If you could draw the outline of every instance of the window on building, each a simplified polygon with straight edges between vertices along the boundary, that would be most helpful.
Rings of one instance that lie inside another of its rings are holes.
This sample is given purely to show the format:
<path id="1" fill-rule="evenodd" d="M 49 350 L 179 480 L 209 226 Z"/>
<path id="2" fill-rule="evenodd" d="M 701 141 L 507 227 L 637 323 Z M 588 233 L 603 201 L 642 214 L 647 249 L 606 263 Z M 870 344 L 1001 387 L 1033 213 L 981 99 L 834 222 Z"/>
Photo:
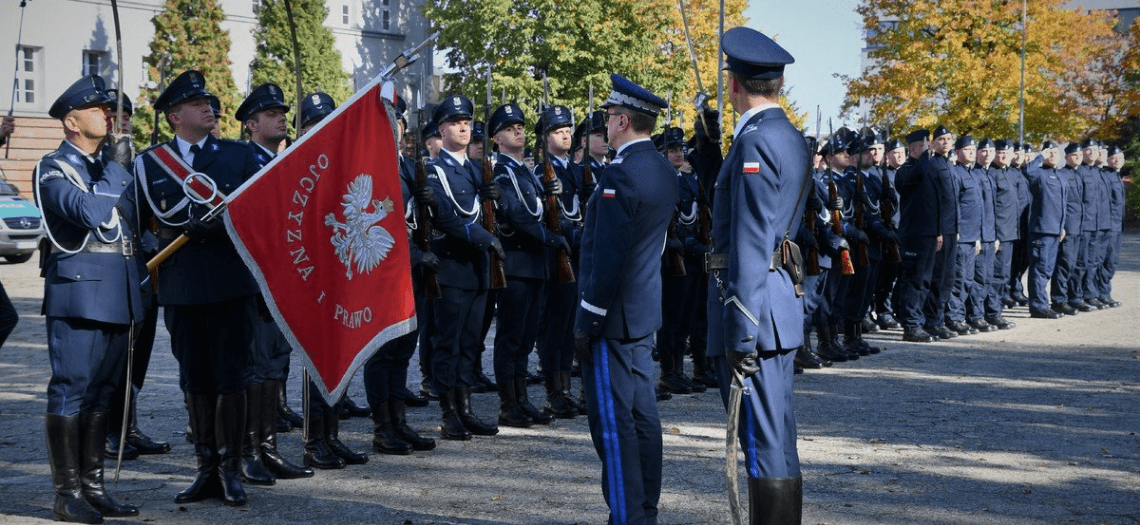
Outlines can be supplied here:
<path id="1" fill-rule="evenodd" d="M 254 15 L 258 15 L 260 13 L 261 5 L 260 0 L 252 0 L 252 11 Z"/>
<path id="2" fill-rule="evenodd" d="M 382 13 L 382 28 L 385 30 L 390 30 L 391 23 L 390 22 L 390 11 L 386 9 Z"/>
<path id="3" fill-rule="evenodd" d="M 349 24 L 349 5 L 342 5 L 342 22 L 345 26 Z"/>
<path id="4" fill-rule="evenodd" d="M 41 72 L 42 48 L 26 46 L 19 46 L 18 53 L 20 63 L 16 73 L 16 91 L 15 95 L 17 104 L 33 105 L 38 103 L 38 94 L 41 84 L 40 80 Z"/>
<path id="5" fill-rule="evenodd" d="M 82 74 L 83 76 L 92 75 L 101 75 L 102 71 L 103 59 L 105 54 L 103 51 L 85 50 L 83 53 L 83 65 Z"/>

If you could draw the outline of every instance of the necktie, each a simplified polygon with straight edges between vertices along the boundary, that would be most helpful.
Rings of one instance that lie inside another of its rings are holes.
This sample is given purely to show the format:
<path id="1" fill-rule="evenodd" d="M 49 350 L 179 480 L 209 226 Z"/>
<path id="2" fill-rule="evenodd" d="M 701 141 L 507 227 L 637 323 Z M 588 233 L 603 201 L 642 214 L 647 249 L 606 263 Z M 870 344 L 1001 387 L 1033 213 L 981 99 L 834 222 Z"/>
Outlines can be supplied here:
<path id="1" fill-rule="evenodd" d="M 196 170 L 198 165 L 199 155 L 201 151 L 201 147 L 196 144 L 192 144 L 189 149 L 190 154 L 191 158 L 191 164 Z"/>

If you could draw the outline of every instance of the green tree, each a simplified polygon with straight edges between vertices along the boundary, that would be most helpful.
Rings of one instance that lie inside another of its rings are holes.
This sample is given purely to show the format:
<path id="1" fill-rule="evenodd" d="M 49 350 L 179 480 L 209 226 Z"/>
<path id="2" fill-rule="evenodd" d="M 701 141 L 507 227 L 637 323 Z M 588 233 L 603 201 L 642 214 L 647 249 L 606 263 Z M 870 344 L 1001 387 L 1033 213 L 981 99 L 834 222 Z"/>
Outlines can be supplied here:
<path id="1" fill-rule="evenodd" d="M 1018 132 L 1022 3 L 1005 0 L 945 0 L 938 2 L 914 2 L 903 0 L 864 0 L 856 10 L 863 17 L 871 58 L 879 64 L 858 78 L 845 78 L 848 89 L 845 109 L 851 110 L 863 102 L 871 105 L 871 121 L 897 129 L 946 124 L 959 133 L 1012 138 Z M 1111 13 L 1068 9 L 1064 0 L 1040 0 L 1029 3 L 1026 30 L 1025 126 L 1027 139 L 1083 137 L 1109 125 L 1120 111 L 1107 91 L 1103 75 L 1122 54 L 1123 38 L 1114 33 Z"/>
<path id="2" fill-rule="evenodd" d="M 208 90 L 217 95 L 224 113 L 233 111 L 237 106 L 237 91 L 230 66 L 229 54 L 231 42 L 228 32 L 221 29 L 220 23 L 225 19 L 225 14 L 217 0 L 166 0 L 163 10 L 152 19 L 156 35 L 150 46 L 150 55 L 146 58 L 152 87 L 143 87 L 132 118 L 135 145 L 139 149 L 149 146 L 155 119 L 152 103 L 159 94 L 162 82 L 168 83 L 184 70 L 197 69 L 204 74 Z M 233 137 L 238 136 L 238 126 L 233 119 L 220 119 L 222 136 Z M 158 141 L 170 140 L 174 135 L 170 127 L 160 115 Z"/>
<path id="3" fill-rule="evenodd" d="M 291 0 L 290 5 L 293 13 L 301 56 L 300 61 L 303 94 L 318 90 L 329 93 L 337 103 L 343 103 L 352 93 L 349 82 L 349 75 L 343 70 L 340 53 L 335 46 L 335 40 L 331 30 L 322 24 L 328 15 L 328 10 L 323 0 Z M 270 82 L 278 84 L 286 94 L 285 99 L 292 102 L 293 111 L 299 111 L 299 103 L 295 102 L 296 81 L 294 49 L 284 0 L 261 0 L 258 14 L 259 26 L 255 33 L 257 52 L 252 68 L 251 87 Z M 296 121 L 290 118 L 291 124 Z"/>
<path id="4" fill-rule="evenodd" d="M 669 90 L 681 94 L 689 71 L 684 47 L 662 45 L 658 35 L 665 30 L 679 31 L 680 27 L 671 21 L 677 6 L 663 0 L 429 0 L 425 6 L 425 15 L 441 33 L 438 46 L 446 50 L 448 66 L 457 71 L 445 79 L 443 93 L 461 92 L 472 98 L 480 115 L 486 100 L 486 74 L 488 66 L 492 68 L 494 105 L 501 104 L 503 92 L 508 100 L 515 100 L 527 110 L 529 122 L 534 123 L 534 112 L 543 96 L 542 78 L 548 78 L 550 102 L 574 107 L 578 120 L 586 113 L 589 88 L 593 85 L 595 110 L 609 94 L 611 72 L 619 73 L 663 96 Z"/>

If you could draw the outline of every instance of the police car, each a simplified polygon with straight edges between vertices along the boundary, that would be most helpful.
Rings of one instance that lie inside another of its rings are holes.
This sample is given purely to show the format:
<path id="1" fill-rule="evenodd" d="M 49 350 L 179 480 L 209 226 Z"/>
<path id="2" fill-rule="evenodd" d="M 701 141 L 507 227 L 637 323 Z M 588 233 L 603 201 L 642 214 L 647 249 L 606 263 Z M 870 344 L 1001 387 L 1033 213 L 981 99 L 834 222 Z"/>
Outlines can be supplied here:
<path id="1" fill-rule="evenodd" d="M 22 263 L 30 259 L 37 249 L 39 241 L 45 234 L 40 212 L 33 203 L 21 197 L 17 188 L 7 181 L 0 179 L 0 256 L 12 263 Z"/>

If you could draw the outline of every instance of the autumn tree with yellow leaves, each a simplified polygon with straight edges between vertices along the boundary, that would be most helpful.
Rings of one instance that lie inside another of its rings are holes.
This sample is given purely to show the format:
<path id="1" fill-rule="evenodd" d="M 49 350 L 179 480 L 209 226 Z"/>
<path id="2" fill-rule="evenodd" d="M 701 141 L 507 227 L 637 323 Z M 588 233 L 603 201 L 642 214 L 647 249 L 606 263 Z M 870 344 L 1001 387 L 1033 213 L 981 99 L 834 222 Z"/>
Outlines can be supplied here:
<path id="1" fill-rule="evenodd" d="M 1018 133 L 1022 27 L 1022 3 L 1008 0 L 944 0 L 937 2 L 914 2 L 903 0 L 864 0 L 856 10 L 863 18 L 870 55 L 878 65 L 858 78 L 845 78 L 848 90 L 844 108 L 850 110 L 862 102 L 871 106 L 869 121 L 898 130 L 945 124 L 957 133 L 996 137 L 1016 137 Z M 1113 32 L 1113 13 L 1066 8 L 1063 0 L 1037 0 L 1029 2 L 1026 28 L 1025 125 L 1026 139 L 1035 141 L 1047 137 L 1074 139 L 1118 129 L 1123 115 L 1122 98 L 1115 95 L 1110 77 L 1126 53 L 1125 37 Z"/>

